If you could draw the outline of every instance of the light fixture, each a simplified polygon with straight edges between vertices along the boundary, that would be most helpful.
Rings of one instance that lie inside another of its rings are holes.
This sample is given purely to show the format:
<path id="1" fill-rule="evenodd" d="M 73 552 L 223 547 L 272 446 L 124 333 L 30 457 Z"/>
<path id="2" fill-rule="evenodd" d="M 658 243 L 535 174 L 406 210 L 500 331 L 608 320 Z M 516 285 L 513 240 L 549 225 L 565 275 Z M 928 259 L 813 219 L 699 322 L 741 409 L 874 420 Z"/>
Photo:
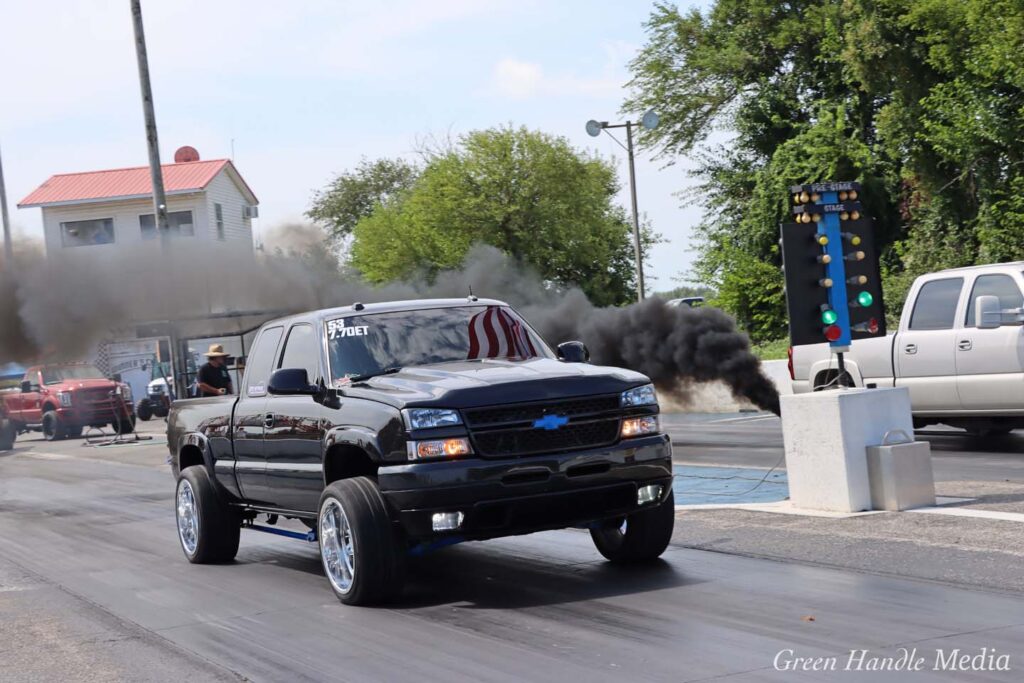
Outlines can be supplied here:
<path id="1" fill-rule="evenodd" d="M 637 501 L 638 505 L 645 505 L 659 500 L 663 489 L 661 485 L 653 484 L 655 485 L 646 485 L 639 488 L 638 491 Z"/>
<path id="2" fill-rule="evenodd" d="M 432 516 L 432 531 L 437 532 L 454 531 L 461 527 L 464 520 L 464 513 L 458 511 L 454 512 L 448 512 L 434 513 Z"/>

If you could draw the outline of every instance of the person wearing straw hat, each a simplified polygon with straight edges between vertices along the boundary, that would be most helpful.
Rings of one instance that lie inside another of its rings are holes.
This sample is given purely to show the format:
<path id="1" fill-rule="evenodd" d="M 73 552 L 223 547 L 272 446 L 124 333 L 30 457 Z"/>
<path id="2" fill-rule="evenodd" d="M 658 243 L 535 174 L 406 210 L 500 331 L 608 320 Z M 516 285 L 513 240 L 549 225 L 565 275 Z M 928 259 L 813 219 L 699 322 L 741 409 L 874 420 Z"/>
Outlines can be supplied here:
<path id="1" fill-rule="evenodd" d="M 200 395 L 204 397 L 233 394 L 231 378 L 226 365 L 226 359 L 229 354 L 225 352 L 221 344 L 210 344 L 209 351 L 204 354 L 209 360 L 200 367 L 197 378 Z"/>

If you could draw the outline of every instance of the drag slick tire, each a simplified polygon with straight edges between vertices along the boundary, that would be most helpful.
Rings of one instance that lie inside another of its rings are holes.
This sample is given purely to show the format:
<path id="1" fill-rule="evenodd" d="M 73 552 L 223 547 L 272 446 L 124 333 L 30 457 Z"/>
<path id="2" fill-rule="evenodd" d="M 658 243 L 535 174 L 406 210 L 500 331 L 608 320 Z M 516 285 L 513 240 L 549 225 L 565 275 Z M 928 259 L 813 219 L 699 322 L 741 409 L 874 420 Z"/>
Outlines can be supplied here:
<path id="1" fill-rule="evenodd" d="M 591 530 L 591 536 L 598 551 L 608 560 L 615 563 L 637 563 L 651 561 L 660 557 L 667 547 L 671 538 L 675 519 L 674 494 L 670 491 L 667 500 L 658 506 L 636 512 L 624 518 L 617 518 Z"/>
<path id="2" fill-rule="evenodd" d="M 179 541 L 186 557 L 191 563 L 202 564 L 230 562 L 237 553 L 240 539 L 241 517 L 219 495 L 204 465 L 194 465 L 183 470 L 179 475 L 175 498 L 176 516 Z"/>
<path id="3" fill-rule="evenodd" d="M 400 594 L 404 578 L 404 546 L 390 519 L 385 502 L 374 480 L 364 477 L 358 477 L 334 482 L 325 489 L 321 497 L 318 512 L 317 536 L 324 571 L 335 594 L 342 603 L 349 605 L 359 605 L 383 602 Z"/>
<path id="4" fill-rule="evenodd" d="M 66 429 L 57 412 L 53 410 L 46 411 L 42 418 L 42 433 L 46 441 L 56 441 L 64 439 L 66 435 Z"/>

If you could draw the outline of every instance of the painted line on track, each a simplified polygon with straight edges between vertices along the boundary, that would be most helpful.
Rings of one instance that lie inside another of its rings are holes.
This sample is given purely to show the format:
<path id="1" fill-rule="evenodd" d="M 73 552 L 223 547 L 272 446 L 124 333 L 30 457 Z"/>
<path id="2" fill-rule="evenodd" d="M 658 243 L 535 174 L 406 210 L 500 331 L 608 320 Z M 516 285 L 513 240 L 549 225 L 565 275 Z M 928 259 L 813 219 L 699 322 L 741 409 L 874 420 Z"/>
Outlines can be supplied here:
<path id="1" fill-rule="evenodd" d="M 740 423 L 762 421 L 769 419 L 778 419 L 774 414 L 763 415 L 759 414 L 757 415 L 752 415 L 726 418 L 707 421 L 707 424 Z"/>
<path id="2" fill-rule="evenodd" d="M 1018 513 L 1005 511 L 971 508 L 949 507 L 926 507 L 909 510 L 906 512 L 943 515 L 974 518 L 1024 523 L 1024 513 Z"/>

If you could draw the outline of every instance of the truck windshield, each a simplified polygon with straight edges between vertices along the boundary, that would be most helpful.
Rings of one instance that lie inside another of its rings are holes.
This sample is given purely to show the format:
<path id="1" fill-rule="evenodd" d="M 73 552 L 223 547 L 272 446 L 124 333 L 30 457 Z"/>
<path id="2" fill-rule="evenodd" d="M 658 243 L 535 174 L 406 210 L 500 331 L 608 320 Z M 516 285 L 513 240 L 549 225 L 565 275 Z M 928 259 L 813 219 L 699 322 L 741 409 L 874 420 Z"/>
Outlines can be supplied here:
<path id="1" fill-rule="evenodd" d="M 48 385 L 70 380 L 101 379 L 105 379 L 104 375 L 96 368 L 90 365 L 71 365 L 67 366 L 55 366 L 42 369 L 42 375 L 43 383 Z"/>
<path id="2" fill-rule="evenodd" d="M 333 384 L 345 384 L 354 380 L 393 371 L 397 368 L 449 362 L 491 358 L 520 359 L 539 357 L 553 358 L 552 352 L 515 312 L 508 308 L 495 306 L 466 306 L 350 316 L 329 320 L 325 324 Z"/>

